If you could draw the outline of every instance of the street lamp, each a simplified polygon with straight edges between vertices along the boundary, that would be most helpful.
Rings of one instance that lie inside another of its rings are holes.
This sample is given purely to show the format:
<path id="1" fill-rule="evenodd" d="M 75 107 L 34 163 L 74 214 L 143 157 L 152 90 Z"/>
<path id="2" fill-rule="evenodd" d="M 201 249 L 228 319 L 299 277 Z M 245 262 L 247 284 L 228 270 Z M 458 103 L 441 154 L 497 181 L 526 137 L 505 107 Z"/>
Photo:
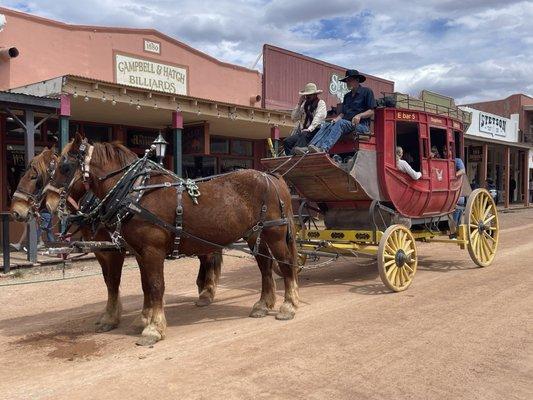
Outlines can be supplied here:
<path id="1" fill-rule="evenodd" d="M 166 150 L 168 143 L 163 137 L 160 131 L 158 137 L 154 140 L 153 144 L 155 147 L 155 153 L 159 164 L 163 166 L 163 160 L 165 156 Z"/>

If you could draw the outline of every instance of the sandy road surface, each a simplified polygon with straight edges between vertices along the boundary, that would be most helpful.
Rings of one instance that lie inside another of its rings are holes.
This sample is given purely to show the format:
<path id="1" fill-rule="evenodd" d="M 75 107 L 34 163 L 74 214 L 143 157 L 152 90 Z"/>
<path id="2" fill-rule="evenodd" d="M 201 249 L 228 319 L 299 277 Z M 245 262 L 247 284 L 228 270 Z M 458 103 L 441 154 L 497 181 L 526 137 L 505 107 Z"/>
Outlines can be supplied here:
<path id="1" fill-rule="evenodd" d="M 381 399 L 533 399 L 533 210 L 502 214 L 501 244 L 495 263 L 487 269 L 475 268 L 466 251 L 444 244 L 419 245 L 420 265 L 414 283 L 405 293 L 386 293 L 379 279 L 375 263 L 369 260 L 344 260 L 324 269 L 303 272 L 301 276 L 301 306 L 294 321 L 276 321 L 273 315 L 259 320 L 246 317 L 258 297 L 260 284 L 258 269 L 247 260 L 226 258 L 217 301 L 209 307 L 199 309 L 192 304 L 196 297 L 195 278 L 198 262 L 189 260 L 168 263 L 166 269 L 167 339 L 150 348 L 141 348 L 134 345 L 137 332 L 131 325 L 142 305 L 138 271 L 130 268 L 124 272 L 122 288 L 124 314 L 121 328 L 105 334 L 94 334 L 94 321 L 104 307 L 105 287 L 100 277 L 0 288 L 0 367 L 0 399 L 229 399 L 234 398 Z"/>

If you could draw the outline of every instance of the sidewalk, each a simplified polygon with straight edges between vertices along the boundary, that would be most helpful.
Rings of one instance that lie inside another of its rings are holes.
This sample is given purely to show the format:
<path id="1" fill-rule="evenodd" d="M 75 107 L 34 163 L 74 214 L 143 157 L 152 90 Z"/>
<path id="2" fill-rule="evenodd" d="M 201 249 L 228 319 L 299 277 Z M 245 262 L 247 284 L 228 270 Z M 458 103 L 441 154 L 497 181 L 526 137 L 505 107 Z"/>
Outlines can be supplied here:
<path id="1" fill-rule="evenodd" d="M 27 260 L 27 253 L 23 251 L 15 251 L 11 250 L 10 253 L 10 269 L 14 270 L 22 268 L 26 268 L 58 264 L 63 263 L 64 260 L 62 258 L 55 256 L 50 256 L 42 254 L 38 251 L 37 258 L 37 263 L 32 263 Z M 69 262 L 75 262 L 80 260 L 84 261 L 94 259 L 95 257 L 93 253 L 89 253 L 80 257 L 73 258 L 66 261 Z M 3 270 L 3 259 L 0 251 L 0 274 Z"/>

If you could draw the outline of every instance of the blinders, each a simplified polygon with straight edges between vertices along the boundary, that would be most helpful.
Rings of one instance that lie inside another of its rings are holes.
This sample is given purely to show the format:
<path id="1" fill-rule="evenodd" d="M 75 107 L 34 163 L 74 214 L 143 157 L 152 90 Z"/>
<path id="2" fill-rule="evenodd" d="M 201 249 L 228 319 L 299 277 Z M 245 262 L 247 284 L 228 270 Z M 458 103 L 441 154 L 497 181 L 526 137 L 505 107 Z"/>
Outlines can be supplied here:
<path id="1" fill-rule="evenodd" d="M 22 188 L 18 187 L 16 191 L 13 194 L 12 198 L 17 198 L 28 203 L 32 213 L 36 212 L 36 209 L 40 204 L 43 198 L 46 180 L 50 180 L 55 170 L 56 163 L 54 159 L 52 159 L 49 164 L 47 168 L 47 178 L 38 173 L 37 169 L 31 164 L 27 167 L 26 173 L 31 170 L 31 174 L 29 177 L 29 181 L 35 181 L 35 187 L 32 193 Z"/>

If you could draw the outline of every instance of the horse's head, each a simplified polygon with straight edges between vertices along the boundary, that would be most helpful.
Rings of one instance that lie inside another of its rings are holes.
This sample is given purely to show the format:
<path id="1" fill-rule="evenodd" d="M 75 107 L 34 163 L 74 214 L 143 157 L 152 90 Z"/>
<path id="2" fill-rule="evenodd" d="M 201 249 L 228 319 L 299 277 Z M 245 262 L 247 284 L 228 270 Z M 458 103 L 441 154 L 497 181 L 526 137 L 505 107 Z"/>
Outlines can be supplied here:
<path id="1" fill-rule="evenodd" d="M 66 145 L 60 157 L 54 172 L 50 183 L 47 187 L 45 192 L 46 198 L 46 206 L 52 212 L 56 212 L 64 200 L 74 191 L 80 191 L 80 182 L 84 179 L 83 173 L 87 160 L 87 155 L 91 147 L 81 136 L 78 132 L 73 141 Z"/>
<path id="2" fill-rule="evenodd" d="M 43 197 L 43 190 L 55 168 L 59 158 L 55 154 L 55 148 L 51 149 L 46 149 L 32 159 L 25 173 L 19 181 L 16 191 L 14 192 L 10 211 L 14 219 L 21 222 L 25 222 L 29 219 L 31 215 L 37 212 Z"/>

